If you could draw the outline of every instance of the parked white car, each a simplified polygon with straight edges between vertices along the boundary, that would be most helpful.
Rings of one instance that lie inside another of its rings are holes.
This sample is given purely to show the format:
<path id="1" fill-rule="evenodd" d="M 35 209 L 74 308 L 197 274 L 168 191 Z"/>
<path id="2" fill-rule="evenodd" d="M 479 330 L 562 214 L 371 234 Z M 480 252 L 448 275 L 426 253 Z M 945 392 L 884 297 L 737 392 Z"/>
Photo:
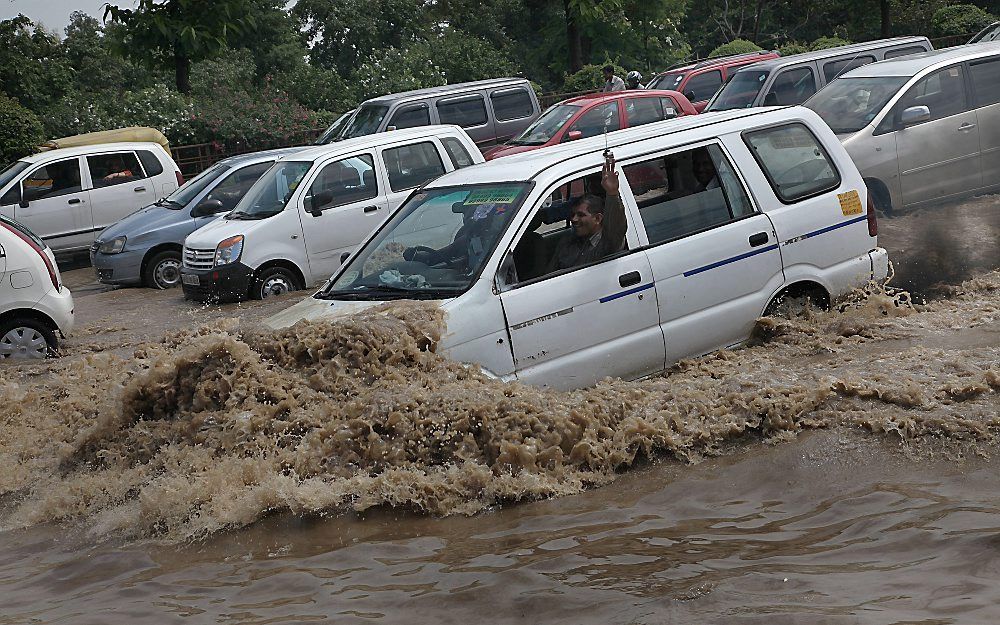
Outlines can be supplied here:
<path id="1" fill-rule="evenodd" d="M 57 333 L 66 336 L 73 328 L 73 300 L 69 289 L 62 284 L 60 273 L 50 248 L 22 224 L 0 215 L 0 359 L 43 358 L 52 353 L 58 346 Z"/>
<path id="2" fill-rule="evenodd" d="M 183 181 L 180 171 L 165 149 L 160 144 L 149 142 L 112 143 L 57 149 L 28 156 L 9 165 L 0 174 L 0 213 L 22 223 L 43 240 L 57 253 L 87 250 L 93 242 L 97 233 L 139 208 L 151 204 L 175 190 Z"/>
<path id="3" fill-rule="evenodd" d="M 655 373 L 677 360 L 740 344 L 749 337 L 758 318 L 786 296 L 807 295 L 822 305 L 873 279 L 884 279 L 888 272 L 888 253 L 877 245 L 877 222 L 862 177 L 834 134 L 816 114 L 800 106 L 780 109 L 747 109 L 685 117 L 549 148 L 445 174 L 415 193 L 360 248 L 321 291 L 267 320 L 272 328 L 286 327 L 302 319 L 335 318 L 393 299 L 434 300 L 446 313 L 447 329 L 437 348 L 459 361 L 475 363 L 495 377 L 557 388 L 585 387 L 606 376 L 634 379 Z M 601 196 L 605 140 L 615 155 L 623 210 Z M 605 207 L 602 221 L 620 237 L 605 256 L 592 253 L 612 232 L 587 233 L 584 218 L 599 221 L 585 194 L 594 194 Z M 574 227 L 565 224 L 568 205 Z"/>
<path id="4" fill-rule="evenodd" d="M 327 279 L 356 247 L 398 207 L 415 188 L 444 173 L 484 161 L 480 151 L 466 133 L 457 126 L 424 126 L 367 135 L 301 151 L 278 160 L 254 185 L 232 212 L 192 233 L 185 239 L 181 277 L 185 297 L 199 301 L 256 298 L 302 289 Z"/>

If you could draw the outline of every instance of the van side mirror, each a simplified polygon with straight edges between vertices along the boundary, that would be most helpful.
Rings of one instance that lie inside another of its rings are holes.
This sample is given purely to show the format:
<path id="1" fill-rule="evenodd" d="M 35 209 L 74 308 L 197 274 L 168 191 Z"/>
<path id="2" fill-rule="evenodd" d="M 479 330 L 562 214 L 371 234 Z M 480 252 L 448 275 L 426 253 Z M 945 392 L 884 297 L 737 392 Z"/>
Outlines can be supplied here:
<path id="1" fill-rule="evenodd" d="M 349 259 L 351 255 L 351 251 L 346 251 L 342 253 L 340 257 L 340 261 L 341 265 L 345 264 L 348 259 Z"/>
<path id="2" fill-rule="evenodd" d="M 17 196 L 17 203 L 20 208 L 29 208 L 29 199 L 27 198 L 27 194 L 23 191 L 19 189 Z"/>
<path id="3" fill-rule="evenodd" d="M 202 217 L 216 214 L 224 210 L 223 204 L 221 200 L 212 198 L 205 198 L 193 208 L 191 213 L 192 217 Z"/>
<path id="4" fill-rule="evenodd" d="M 307 210 L 315 217 L 321 216 L 323 208 L 332 203 L 333 199 L 333 192 L 329 190 L 323 190 L 307 198 Z"/>
<path id="5" fill-rule="evenodd" d="M 390 125 L 386 127 L 386 131 L 394 131 L 398 128 L 394 125 Z"/>
<path id="6" fill-rule="evenodd" d="M 930 120 L 931 116 L 928 106 L 923 105 L 907 107 L 902 112 L 900 118 L 900 123 L 902 127 L 906 127 L 917 124 L 926 122 Z"/>
<path id="7" fill-rule="evenodd" d="M 694 91 L 688 90 L 683 93 L 683 94 L 691 103 L 695 102 L 696 95 Z"/>
<path id="8" fill-rule="evenodd" d="M 567 136 L 567 140 L 572 141 L 578 140 L 583 138 L 583 134 L 582 131 L 576 130 L 571 130 Z"/>

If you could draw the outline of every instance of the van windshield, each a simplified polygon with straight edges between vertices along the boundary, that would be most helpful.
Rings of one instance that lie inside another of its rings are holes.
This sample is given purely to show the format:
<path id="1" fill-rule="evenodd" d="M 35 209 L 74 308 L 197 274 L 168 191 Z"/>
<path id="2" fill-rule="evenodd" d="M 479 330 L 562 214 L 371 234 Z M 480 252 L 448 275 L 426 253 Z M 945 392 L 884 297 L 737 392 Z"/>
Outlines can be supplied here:
<path id="1" fill-rule="evenodd" d="M 341 139 L 346 139 L 368 135 L 375 133 L 388 112 L 389 107 L 384 105 L 377 105 L 367 104 L 360 107 L 344 129 L 340 136 Z"/>
<path id="2" fill-rule="evenodd" d="M 647 87 L 647 89 L 670 90 L 678 90 L 686 74 L 682 72 L 683 73 L 669 73 L 663 74 L 655 78 Z"/>
<path id="3" fill-rule="evenodd" d="M 470 287 L 493 252 L 501 235 L 524 200 L 531 185 L 527 183 L 497 183 L 484 185 L 468 185 L 425 190 L 414 194 L 368 244 L 354 256 L 336 279 L 316 297 L 323 299 L 360 299 L 437 298 L 455 296 Z"/>
<path id="4" fill-rule="evenodd" d="M 543 145 L 552 139 L 569 119 L 581 108 L 575 105 L 560 104 L 549 108 L 530 126 L 520 135 L 509 143 L 515 145 Z"/>
<path id="5" fill-rule="evenodd" d="M 706 111 L 717 111 L 751 107 L 759 94 L 769 74 L 769 70 L 744 70 L 736 72 L 733 76 L 719 92 L 706 108 Z"/>
<path id="6" fill-rule="evenodd" d="M 23 171 L 29 167 L 29 163 L 21 161 L 16 161 L 6 166 L 0 174 L 0 188 L 6 187 L 10 182 L 20 175 Z"/>
<path id="7" fill-rule="evenodd" d="M 227 164 L 217 163 L 208 169 L 204 170 L 165 198 L 155 204 L 174 209 L 180 209 L 188 204 L 206 188 L 231 168 Z"/>
<path id="8" fill-rule="evenodd" d="M 834 133 L 841 134 L 857 132 L 869 124 L 907 81 L 907 77 L 886 76 L 876 77 L 840 78 L 832 82 L 818 94 L 805 102 L 804 106 L 813 110 L 830 126 Z"/>
<path id="9" fill-rule="evenodd" d="M 232 212 L 226 215 L 226 219 L 263 219 L 282 212 L 302 179 L 314 163 L 295 161 L 279 161 L 272 166 L 251 188 Z"/>

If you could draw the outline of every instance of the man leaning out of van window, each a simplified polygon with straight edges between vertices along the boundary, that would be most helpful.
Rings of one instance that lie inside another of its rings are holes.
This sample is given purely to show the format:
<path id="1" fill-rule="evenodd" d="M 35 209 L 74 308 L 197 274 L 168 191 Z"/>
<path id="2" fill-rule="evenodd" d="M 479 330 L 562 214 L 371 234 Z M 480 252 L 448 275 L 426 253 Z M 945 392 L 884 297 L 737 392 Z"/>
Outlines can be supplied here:
<path id="1" fill-rule="evenodd" d="M 626 228 L 625 210 L 620 197 L 618 174 L 614 168 L 615 164 L 614 157 L 608 154 L 605 159 L 601 182 L 606 195 L 604 200 L 595 195 L 587 194 L 575 200 L 571 206 L 570 221 L 574 236 L 561 239 L 550 262 L 547 272 L 565 269 L 595 261 L 618 252 L 624 248 Z"/>

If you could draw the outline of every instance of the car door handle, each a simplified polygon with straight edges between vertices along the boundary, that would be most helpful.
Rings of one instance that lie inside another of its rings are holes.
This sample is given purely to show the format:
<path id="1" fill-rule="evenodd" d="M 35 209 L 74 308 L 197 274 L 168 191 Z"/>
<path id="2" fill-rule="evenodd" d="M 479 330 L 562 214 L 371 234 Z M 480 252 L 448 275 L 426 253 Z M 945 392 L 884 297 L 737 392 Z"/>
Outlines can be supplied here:
<path id="1" fill-rule="evenodd" d="M 965 123 L 958 128 L 959 131 L 963 131 L 975 129 L 976 125 L 977 124 Z"/>
<path id="2" fill-rule="evenodd" d="M 749 237 L 749 243 L 751 247 L 756 247 L 764 244 L 768 242 L 769 238 L 768 234 L 764 232 L 754 234 Z"/>
<path id="3" fill-rule="evenodd" d="M 147 191 L 145 187 L 136 187 L 135 189 L 134 187 L 134 192 L 138 193 Z"/>
<path id="4" fill-rule="evenodd" d="M 622 287 L 626 287 L 631 286 L 637 284 L 641 281 L 641 277 L 639 271 L 633 271 L 620 276 L 619 279 L 619 283 Z"/>
<path id="5" fill-rule="evenodd" d="M 369 213 L 377 211 L 380 207 L 372 205 L 374 206 L 368 206 L 363 209 L 364 213 Z"/>
<path id="6" fill-rule="evenodd" d="M 68 200 L 68 204 L 77 204 L 81 203 L 81 199 L 77 198 L 73 198 Z"/>

